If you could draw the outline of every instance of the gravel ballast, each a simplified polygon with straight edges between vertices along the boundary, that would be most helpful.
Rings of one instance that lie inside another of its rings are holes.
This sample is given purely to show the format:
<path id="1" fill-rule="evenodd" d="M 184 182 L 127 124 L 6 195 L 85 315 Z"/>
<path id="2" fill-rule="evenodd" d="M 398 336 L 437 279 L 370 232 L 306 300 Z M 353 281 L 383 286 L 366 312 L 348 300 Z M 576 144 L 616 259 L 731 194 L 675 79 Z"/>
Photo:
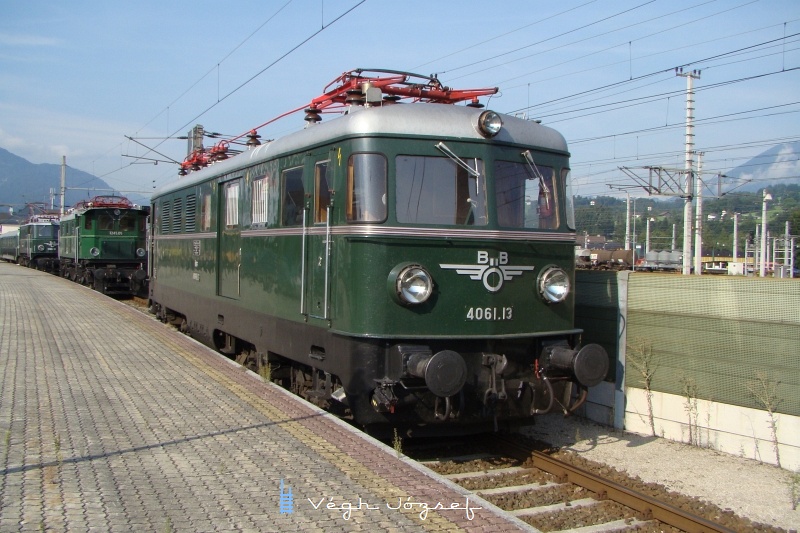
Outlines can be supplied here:
<path id="1" fill-rule="evenodd" d="M 800 526 L 800 508 L 792 510 L 792 478 L 798 484 L 797 474 L 763 463 L 661 438 L 644 436 L 617 430 L 576 417 L 566 418 L 556 415 L 538 417 L 535 425 L 520 430 L 524 435 L 544 441 L 589 460 L 605 464 L 639 478 L 644 482 L 660 484 L 668 490 L 705 501 L 759 523 L 795 532 Z"/>

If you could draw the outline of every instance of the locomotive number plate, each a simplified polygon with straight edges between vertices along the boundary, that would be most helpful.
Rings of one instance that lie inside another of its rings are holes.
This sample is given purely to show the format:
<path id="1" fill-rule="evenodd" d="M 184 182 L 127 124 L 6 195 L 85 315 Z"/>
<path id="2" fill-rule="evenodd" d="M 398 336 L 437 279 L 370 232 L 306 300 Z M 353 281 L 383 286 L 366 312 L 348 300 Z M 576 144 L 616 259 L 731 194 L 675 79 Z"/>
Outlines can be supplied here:
<path id="1" fill-rule="evenodd" d="M 513 307 L 466 307 L 466 321 L 505 321 L 513 319 Z"/>

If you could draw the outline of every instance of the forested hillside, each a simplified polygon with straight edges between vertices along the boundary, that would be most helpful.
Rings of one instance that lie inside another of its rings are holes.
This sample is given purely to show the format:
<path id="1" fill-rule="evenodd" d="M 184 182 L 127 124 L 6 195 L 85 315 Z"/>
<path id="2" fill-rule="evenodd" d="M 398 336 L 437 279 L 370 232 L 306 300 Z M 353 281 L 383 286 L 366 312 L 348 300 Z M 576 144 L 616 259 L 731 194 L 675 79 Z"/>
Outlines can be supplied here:
<path id="1" fill-rule="evenodd" d="M 735 213 L 739 213 L 739 249 L 741 254 L 746 237 L 761 223 L 763 191 L 730 193 L 719 198 L 703 198 L 703 255 L 730 256 L 732 252 Z M 631 232 L 636 243 L 643 245 L 646 237 L 646 220 L 650 219 L 651 249 L 670 249 L 675 231 L 677 248 L 682 248 L 684 199 L 678 198 L 666 199 L 646 196 L 631 199 Z M 622 245 L 625 239 L 626 199 L 607 196 L 600 196 L 592 198 L 575 197 L 576 222 L 579 245 L 586 236 L 603 236 L 607 240 Z M 790 232 L 795 235 L 800 234 L 800 184 L 771 186 L 768 190 L 774 199 L 768 203 L 768 227 L 771 235 L 784 235 L 786 221 L 790 222 Z"/>

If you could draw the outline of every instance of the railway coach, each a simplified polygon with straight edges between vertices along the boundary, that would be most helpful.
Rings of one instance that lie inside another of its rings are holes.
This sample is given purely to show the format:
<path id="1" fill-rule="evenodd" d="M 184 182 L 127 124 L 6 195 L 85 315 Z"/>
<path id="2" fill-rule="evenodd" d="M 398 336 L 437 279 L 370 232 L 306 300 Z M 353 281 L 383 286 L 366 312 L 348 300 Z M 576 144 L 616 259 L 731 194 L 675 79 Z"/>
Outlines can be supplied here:
<path id="1" fill-rule="evenodd" d="M 261 145 L 254 129 L 248 135 L 247 150 L 234 155 L 229 142 L 193 152 L 181 166 L 182 177 L 153 195 L 150 309 L 161 318 L 318 405 L 349 418 L 369 429 L 400 427 L 412 434 L 471 431 L 554 411 L 572 412 L 585 398 L 587 389 L 605 378 L 609 357 L 599 345 L 580 346 L 581 331 L 574 327 L 574 226 L 569 189 L 569 153 L 562 135 L 538 123 L 481 109 L 478 98 L 496 93 L 497 89 L 456 90 L 443 86 L 438 79 L 395 71 L 353 70 L 336 79 L 305 108 L 305 129 Z M 323 113 L 339 109 L 342 115 L 322 122 Z"/>
<path id="2" fill-rule="evenodd" d="M 19 228 L 15 227 L 13 230 L 0 234 L 0 259 L 10 262 L 16 263 L 19 256 Z"/>

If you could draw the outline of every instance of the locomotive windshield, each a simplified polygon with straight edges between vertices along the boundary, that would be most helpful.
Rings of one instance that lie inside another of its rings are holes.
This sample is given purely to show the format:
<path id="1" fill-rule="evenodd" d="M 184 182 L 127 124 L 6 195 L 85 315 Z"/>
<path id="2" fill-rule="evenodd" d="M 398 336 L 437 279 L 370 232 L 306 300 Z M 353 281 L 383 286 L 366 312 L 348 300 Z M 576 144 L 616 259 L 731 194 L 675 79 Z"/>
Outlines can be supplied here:
<path id="1" fill-rule="evenodd" d="M 448 157 L 397 156 L 396 161 L 396 206 L 398 222 L 426 224 L 482 226 L 488 224 L 485 185 L 485 180 L 479 180 L 478 176 L 483 174 L 483 160 L 465 159 L 466 165 L 478 172 L 470 172 Z"/>
<path id="2" fill-rule="evenodd" d="M 125 232 L 135 232 L 137 231 L 142 232 L 145 230 L 146 218 L 145 216 L 140 216 L 135 212 L 129 212 L 131 211 L 122 213 L 119 219 L 119 230 Z"/>
<path id="3" fill-rule="evenodd" d="M 146 221 L 145 216 L 141 216 L 138 212 L 126 210 L 108 210 L 94 210 L 88 211 L 83 215 L 84 221 L 84 226 L 86 230 L 92 230 L 132 232 L 144 232 Z M 95 227 L 92 226 L 96 223 Z"/>
<path id="4" fill-rule="evenodd" d="M 557 229 L 559 224 L 557 204 L 555 194 L 554 172 L 552 168 L 533 164 L 502 161 L 497 161 L 494 166 L 494 176 L 497 196 L 498 224 L 503 227 L 537 229 Z"/>
<path id="5" fill-rule="evenodd" d="M 36 236 L 46 238 L 58 236 L 57 235 L 58 226 L 52 225 L 43 225 L 37 227 Z"/>

